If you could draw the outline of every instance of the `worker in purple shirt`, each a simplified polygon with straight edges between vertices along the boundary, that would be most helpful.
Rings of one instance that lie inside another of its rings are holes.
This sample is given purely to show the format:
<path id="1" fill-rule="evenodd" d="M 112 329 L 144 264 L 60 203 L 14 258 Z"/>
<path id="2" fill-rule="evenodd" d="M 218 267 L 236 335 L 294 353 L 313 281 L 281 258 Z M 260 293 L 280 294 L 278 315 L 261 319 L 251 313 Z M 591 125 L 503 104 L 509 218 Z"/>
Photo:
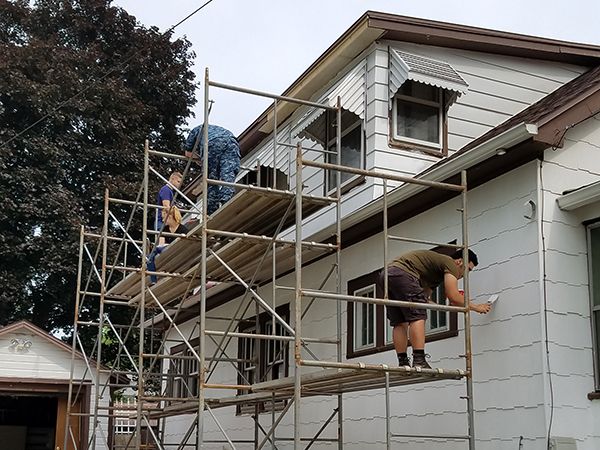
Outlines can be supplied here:
<path id="1" fill-rule="evenodd" d="M 208 178 L 227 182 L 234 183 L 240 168 L 240 151 L 239 144 L 235 136 L 227 129 L 214 125 L 208 125 Z M 207 194 L 207 214 L 211 214 L 233 197 L 235 193 L 235 188 L 231 186 L 222 186 L 209 184 Z M 184 144 L 185 155 L 189 157 L 198 158 L 203 162 L 203 124 L 191 130 Z"/>
<path id="2" fill-rule="evenodd" d="M 163 186 L 159 191 L 157 195 L 157 206 L 161 207 L 156 209 L 155 228 L 159 232 L 163 227 L 164 219 L 170 210 L 173 202 L 174 194 L 174 188 L 180 189 L 182 181 L 182 174 L 179 172 L 174 172 L 170 175 L 168 183 Z M 159 242 L 159 245 L 164 245 L 164 238 L 160 238 L 163 243 Z"/>

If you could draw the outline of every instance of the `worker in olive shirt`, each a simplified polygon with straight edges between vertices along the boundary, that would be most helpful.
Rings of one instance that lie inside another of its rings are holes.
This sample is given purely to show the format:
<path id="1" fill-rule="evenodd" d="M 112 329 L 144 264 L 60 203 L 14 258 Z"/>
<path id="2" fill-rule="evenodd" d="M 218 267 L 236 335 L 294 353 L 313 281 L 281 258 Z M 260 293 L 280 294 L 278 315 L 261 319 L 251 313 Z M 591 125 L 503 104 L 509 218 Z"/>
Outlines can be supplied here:
<path id="1" fill-rule="evenodd" d="M 458 287 L 458 280 L 462 278 L 466 267 L 471 270 L 479 263 L 476 254 L 469 249 L 468 253 L 469 257 L 468 265 L 464 264 L 462 251 L 458 251 L 451 256 L 444 255 L 430 250 L 417 250 L 405 254 L 392 261 L 388 266 L 388 299 L 393 300 L 398 300 L 422 303 L 430 302 L 432 290 L 443 282 L 444 291 L 451 304 L 455 306 L 464 306 L 464 298 Z M 400 366 L 409 366 L 410 362 L 407 355 L 407 347 L 409 337 L 413 348 L 413 367 L 431 368 L 425 359 L 425 321 L 427 317 L 427 309 L 387 306 L 387 316 L 393 329 L 393 341 Z M 470 303 L 470 310 L 483 314 L 487 313 L 491 309 L 489 304 Z M 378 278 L 378 284 L 383 290 L 385 274 L 382 270 Z"/>

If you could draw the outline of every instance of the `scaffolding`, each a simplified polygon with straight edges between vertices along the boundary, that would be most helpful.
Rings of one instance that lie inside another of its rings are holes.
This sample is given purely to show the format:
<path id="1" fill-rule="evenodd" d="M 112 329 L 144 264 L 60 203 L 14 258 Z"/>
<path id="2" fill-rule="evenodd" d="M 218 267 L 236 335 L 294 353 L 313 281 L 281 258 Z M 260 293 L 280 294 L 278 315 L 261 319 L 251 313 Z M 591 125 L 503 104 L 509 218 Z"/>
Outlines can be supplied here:
<path id="1" fill-rule="evenodd" d="M 461 248 L 466 262 L 468 249 L 467 179 L 464 170 L 458 185 L 343 166 L 341 156 L 341 126 L 335 127 L 335 164 L 305 158 L 305 153 L 316 149 L 278 140 L 278 112 L 283 103 L 335 113 L 336 123 L 341 124 L 342 105 L 339 97 L 335 106 L 251 90 L 210 80 L 207 68 L 205 76 L 202 178 L 202 202 L 197 204 L 175 187 L 176 195 L 190 206 L 182 211 L 200 220 L 185 235 L 150 228 L 147 217 L 160 210 L 149 191 L 149 176 L 168 182 L 151 164 L 151 158 L 174 158 L 191 162 L 183 156 L 154 150 L 144 144 L 144 179 L 135 200 L 113 198 L 107 189 L 104 198 L 104 220 L 101 233 L 93 233 L 81 228 L 73 336 L 71 378 L 63 449 L 201 449 L 210 444 L 260 449 L 268 445 L 275 450 L 278 443 L 293 442 L 294 449 L 309 448 L 318 443 L 336 443 L 340 450 L 344 444 L 344 393 L 380 388 L 385 391 L 386 445 L 389 450 L 395 438 L 461 440 L 475 449 L 468 270 L 464 275 L 465 307 L 418 303 L 342 294 L 342 210 L 341 173 L 377 178 L 382 188 L 383 265 L 388 267 L 388 242 L 396 241 Z M 342 347 L 342 311 L 346 302 L 404 306 L 464 314 L 464 369 L 431 369 L 344 362 Z M 208 125 L 210 89 L 222 89 L 268 98 L 273 102 L 272 114 L 273 158 L 273 187 L 265 187 L 208 179 Z M 466 431 L 458 435 L 393 434 L 391 430 L 390 394 L 392 387 L 443 380 L 464 380 L 466 387 Z M 406 183 L 456 192 L 461 196 L 462 243 L 454 245 L 392 235 L 388 229 L 388 198 L 393 186 Z M 229 355 L 226 348 L 233 339 L 260 341 L 293 343 L 292 376 L 267 381 L 245 382 L 237 364 L 246 360 Z M 311 307 L 324 300 L 336 303 L 336 338 L 304 337 L 301 322 Z M 231 438 L 213 411 L 218 408 L 235 407 L 254 404 L 253 424 L 255 436 L 244 439 Z M 302 399 L 315 396 L 334 396 L 336 405 L 317 432 L 310 436 L 302 435 Z M 335 229 L 333 238 L 322 242 L 304 240 L 302 223 L 307 216 L 326 210 L 334 213 Z M 220 330 L 207 329 L 207 304 L 218 294 L 240 299 L 233 317 L 216 320 L 224 325 Z M 337 188 L 331 193 L 320 196 L 304 192 L 303 171 L 308 168 L 334 174 Z M 336 260 L 317 290 L 303 287 L 303 268 L 309 263 L 333 254 Z M 282 147 L 294 152 L 294 188 L 277 190 L 276 155 Z M 205 209 L 209 186 L 232 186 L 238 191 L 234 197 L 209 217 Z M 180 442 L 169 442 L 165 434 L 165 420 L 178 414 L 195 417 Z M 260 312 L 266 313 L 272 324 L 270 334 L 238 331 L 253 304 L 257 323 Z M 150 240 L 160 235 L 178 238 L 161 253 L 155 272 L 146 267 Z M 198 368 L 190 382 L 196 388 L 174 393 L 169 387 L 184 363 Z M 99 401 L 115 389 L 128 389 L 135 402 L 116 406 Z M 278 292 L 294 292 L 293 310 L 288 321 L 277 312 Z M 85 384 L 93 387 L 94 397 L 88 412 L 75 410 L 74 403 Z M 110 427 L 125 420 L 133 426 L 127 442 L 114 442 Z M 210 379 L 221 366 L 228 365 L 241 382 L 221 384 Z M 309 347 L 315 343 L 335 346 L 335 361 L 320 360 Z M 187 333 L 178 326 L 178 317 L 196 307 L 197 324 Z M 275 434 L 288 412 L 293 411 L 293 437 Z M 222 434 L 222 439 L 207 439 L 204 435 L 205 423 L 210 417 Z M 118 348 L 110 366 L 102 366 L 107 338 Z M 75 354 L 84 355 L 87 369 L 81 378 L 74 377 Z M 272 403 L 268 430 L 260 420 L 259 404 Z M 111 204 L 132 209 L 125 224 L 111 210 Z M 185 355 L 166 352 L 172 334 L 186 351 Z M 87 352 L 80 336 L 86 330 L 96 336 L 92 350 Z M 141 214 L 141 236 L 136 240 L 131 229 L 135 216 Z M 272 302 L 262 299 L 257 287 L 271 284 Z M 294 286 L 278 285 L 282 275 L 294 273 Z M 91 303 L 99 310 L 97 320 L 88 318 Z M 139 265 L 127 259 L 131 249 L 138 253 Z M 84 442 L 76 434 L 88 426 L 90 432 Z M 329 280 L 335 281 L 335 291 L 322 289 Z M 109 243 L 118 247 L 109 262 Z M 155 285 L 149 282 L 149 275 L 161 277 Z M 120 317 L 132 317 L 128 323 L 117 323 Z M 208 352 L 207 338 L 217 349 Z"/>

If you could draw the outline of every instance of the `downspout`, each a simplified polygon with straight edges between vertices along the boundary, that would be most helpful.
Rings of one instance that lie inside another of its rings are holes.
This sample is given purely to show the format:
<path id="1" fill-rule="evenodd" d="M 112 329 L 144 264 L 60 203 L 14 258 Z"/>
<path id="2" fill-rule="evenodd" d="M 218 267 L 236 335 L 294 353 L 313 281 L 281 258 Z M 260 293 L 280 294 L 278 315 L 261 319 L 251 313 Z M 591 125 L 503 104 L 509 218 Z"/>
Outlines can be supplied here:
<path id="1" fill-rule="evenodd" d="M 536 219 L 537 221 L 538 251 L 539 295 L 540 322 L 542 353 L 542 374 L 544 386 L 544 408 L 546 436 L 544 437 L 545 441 L 545 448 L 550 449 L 550 437 L 554 411 L 553 412 L 554 405 L 552 379 L 552 375 L 550 371 L 549 336 L 547 310 L 546 271 L 546 246 L 544 230 L 544 218 L 545 210 L 543 176 L 544 162 L 542 154 L 536 165 L 536 183 L 537 209 Z"/>

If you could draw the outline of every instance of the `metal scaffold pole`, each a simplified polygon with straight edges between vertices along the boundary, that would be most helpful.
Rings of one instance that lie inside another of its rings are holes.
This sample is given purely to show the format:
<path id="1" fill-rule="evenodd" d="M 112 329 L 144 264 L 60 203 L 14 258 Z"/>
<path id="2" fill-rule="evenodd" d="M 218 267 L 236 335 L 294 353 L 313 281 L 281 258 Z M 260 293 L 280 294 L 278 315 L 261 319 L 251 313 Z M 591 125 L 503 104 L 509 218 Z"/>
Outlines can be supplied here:
<path id="1" fill-rule="evenodd" d="M 104 323 L 104 305 L 106 293 L 106 274 L 108 243 L 108 224 L 109 194 L 107 188 L 104 197 L 104 219 L 101 243 L 102 248 L 101 259 L 101 270 L 99 308 L 99 316 L 97 338 L 96 345 L 97 349 L 96 366 L 94 385 L 95 396 L 94 403 L 93 428 L 91 446 L 92 450 L 95 450 L 96 446 L 98 432 L 100 428 L 99 417 L 100 385 L 100 380 L 102 353 L 102 335 Z"/>
<path id="2" fill-rule="evenodd" d="M 73 327 L 73 336 L 71 352 L 70 375 L 70 381 L 68 390 L 66 416 L 64 431 L 63 450 L 68 450 L 68 446 L 71 420 L 71 413 L 73 397 L 73 383 L 75 367 L 75 359 L 77 344 L 76 337 L 78 333 L 78 324 L 80 304 L 81 294 L 81 281 L 83 265 L 84 237 L 84 228 L 82 224 L 80 228 L 80 236 L 76 287 L 75 304 L 75 309 Z"/>
<path id="3" fill-rule="evenodd" d="M 301 447 L 301 397 L 302 393 L 301 378 L 301 363 L 302 357 L 301 353 L 302 345 L 301 339 L 302 301 L 302 210 L 302 192 L 303 188 L 302 181 L 302 147 L 298 143 L 296 151 L 296 194 L 295 225 L 295 286 L 294 309 L 294 331 L 295 335 L 294 346 L 294 364 L 295 368 L 294 377 L 294 449 L 299 450 Z"/>
<path id="4" fill-rule="evenodd" d="M 337 200 L 335 204 L 336 226 L 336 294 L 342 294 L 341 263 L 341 248 L 342 244 L 341 239 L 341 220 L 342 216 L 341 205 L 341 194 L 342 172 L 338 170 L 336 173 L 336 196 Z M 341 99 L 338 95 L 337 101 L 336 114 L 336 164 L 342 167 L 342 151 L 341 142 L 342 120 L 342 112 Z M 338 299 L 336 303 L 336 316 L 337 358 L 337 362 L 342 362 L 342 300 Z M 338 450 L 343 450 L 343 394 L 337 394 L 337 426 Z"/>
<path id="5" fill-rule="evenodd" d="M 205 364 L 206 350 L 206 309 L 207 263 L 207 249 L 208 191 L 209 187 L 208 180 L 209 142 L 209 109 L 210 105 L 209 92 L 210 85 L 209 80 L 209 71 L 206 67 L 204 85 L 204 124 L 202 130 L 203 135 L 202 150 L 202 206 L 201 225 L 201 282 L 200 291 L 199 314 L 199 388 L 197 417 L 197 450 L 201 449 L 203 444 L 204 422 L 205 396 L 206 368 Z"/>
<path id="6" fill-rule="evenodd" d="M 475 450 L 474 408 L 473 397 L 473 379 L 472 346 L 470 304 L 469 264 L 468 249 L 469 244 L 468 237 L 468 220 L 467 197 L 467 173 L 465 169 L 461 173 L 461 184 L 464 188 L 461 194 L 462 208 L 461 206 L 462 227 L 464 276 L 463 281 L 465 305 L 464 319 L 465 323 L 465 362 L 467 375 L 466 378 L 466 393 L 468 424 L 469 450 Z"/>
<path id="7" fill-rule="evenodd" d="M 142 432 L 143 408 L 145 391 L 144 374 L 144 355 L 146 298 L 147 280 L 147 260 L 148 218 L 149 178 L 149 143 L 146 139 L 144 147 L 144 165 L 142 221 L 141 268 L 141 292 L 139 308 L 138 364 L 137 368 L 138 374 L 136 408 L 136 441 L 137 449 L 140 449 L 143 443 Z M 158 210 L 158 214 L 162 213 Z"/>

